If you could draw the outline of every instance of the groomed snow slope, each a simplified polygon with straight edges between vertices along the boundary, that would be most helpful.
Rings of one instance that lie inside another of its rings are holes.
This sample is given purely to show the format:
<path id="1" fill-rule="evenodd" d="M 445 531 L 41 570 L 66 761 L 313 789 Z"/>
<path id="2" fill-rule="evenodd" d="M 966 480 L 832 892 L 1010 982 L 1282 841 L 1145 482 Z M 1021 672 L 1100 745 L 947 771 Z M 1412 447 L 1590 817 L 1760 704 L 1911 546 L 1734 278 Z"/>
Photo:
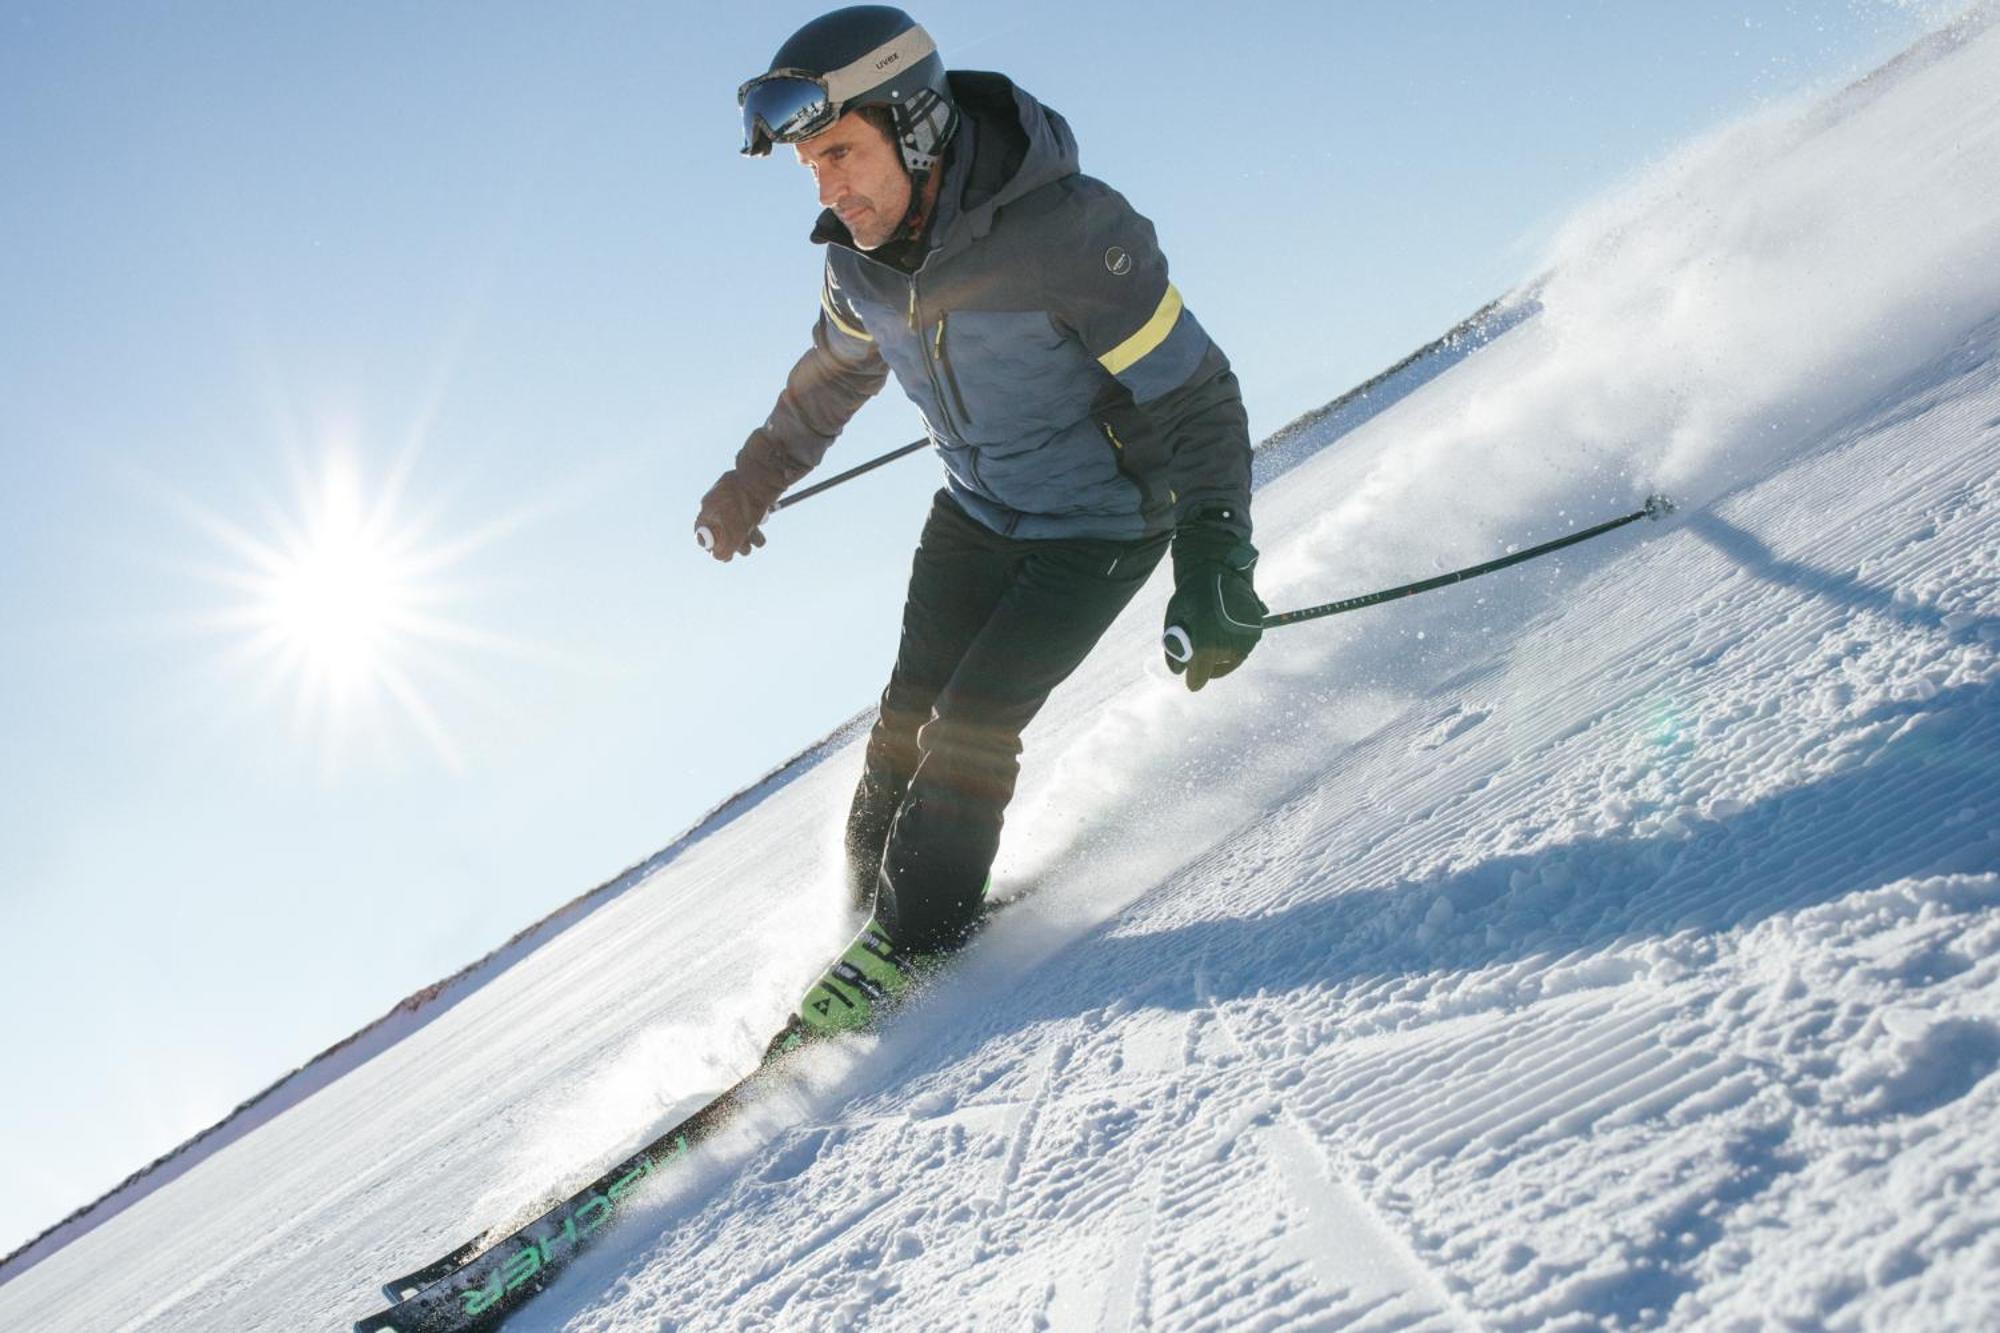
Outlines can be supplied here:
<path id="1" fill-rule="evenodd" d="M 1241 673 L 1191 697 L 1157 666 L 1158 586 L 1038 721 L 998 880 L 1002 893 L 1034 895 L 1002 918 L 943 986 L 878 1037 L 821 1053 L 508 1328 L 1093 1328 L 1980 1327 L 2000 1326 L 2000 669 L 2000 31 L 1971 23 L 1828 104 L 1777 110 L 1692 148 L 1578 222 L 1559 244 L 1537 313 L 1259 493 L 1260 586 L 1281 609 L 1432 573 L 1625 511 L 1657 485 L 1677 493 L 1683 514 L 1463 588 L 1273 635 Z M 0 1288 L 0 1328 L 333 1329 L 377 1307 L 372 1287 L 637 1145 L 742 1067 L 840 934 L 833 841 L 855 754 L 818 766 L 386 1053 Z"/>

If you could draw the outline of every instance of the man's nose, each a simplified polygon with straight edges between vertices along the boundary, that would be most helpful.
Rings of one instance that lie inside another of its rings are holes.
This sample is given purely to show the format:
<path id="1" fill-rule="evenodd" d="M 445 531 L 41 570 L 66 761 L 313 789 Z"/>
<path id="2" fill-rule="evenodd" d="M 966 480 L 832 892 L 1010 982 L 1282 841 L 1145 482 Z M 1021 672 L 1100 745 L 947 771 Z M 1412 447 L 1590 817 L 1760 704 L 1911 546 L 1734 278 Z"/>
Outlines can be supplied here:
<path id="1" fill-rule="evenodd" d="M 822 171 L 816 175 L 818 202 L 823 207 L 830 207 L 845 192 L 839 182 L 838 173 L 830 171 Z"/>

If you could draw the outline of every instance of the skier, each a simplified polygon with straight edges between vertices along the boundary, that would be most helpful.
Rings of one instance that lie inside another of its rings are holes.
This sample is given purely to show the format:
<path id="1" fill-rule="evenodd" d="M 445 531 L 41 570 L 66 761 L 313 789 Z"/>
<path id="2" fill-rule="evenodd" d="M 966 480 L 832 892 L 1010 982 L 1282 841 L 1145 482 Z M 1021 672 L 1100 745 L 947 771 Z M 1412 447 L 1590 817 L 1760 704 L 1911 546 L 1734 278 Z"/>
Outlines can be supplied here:
<path id="1" fill-rule="evenodd" d="M 977 922 L 1016 776 L 1022 731 L 1172 548 L 1176 589 L 1167 611 L 1168 664 L 1193 691 L 1235 669 L 1258 642 L 1265 608 L 1253 588 L 1247 421 L 1236 376 L 1172 285 L 1151 224 L 1110 187 L 1079 172 L 1077 145 L 1065 120 L 999 74 L 946 70 L 927 32 L 899 8 L 864 4 L 806 23 L 739 92 L 747 156 L 787 143 L 814 177 L 823 209 L 811 238 L 827 248 L 818 321 L 773 410 L 700 504 L 695 536 L 724 563 L 765 544 L 760 525 L 784 490 L 817 465 L 847 421 L 893 375 L 923 416 L 946 472 L 916 549 L 896 659 L 868 744 L 845 835 L 854 905 L 875 911 L 853 946 L 809 992 L 788 1032 L 837 1030 L 865 1025 L 932 959 L 962 944 Z"/>

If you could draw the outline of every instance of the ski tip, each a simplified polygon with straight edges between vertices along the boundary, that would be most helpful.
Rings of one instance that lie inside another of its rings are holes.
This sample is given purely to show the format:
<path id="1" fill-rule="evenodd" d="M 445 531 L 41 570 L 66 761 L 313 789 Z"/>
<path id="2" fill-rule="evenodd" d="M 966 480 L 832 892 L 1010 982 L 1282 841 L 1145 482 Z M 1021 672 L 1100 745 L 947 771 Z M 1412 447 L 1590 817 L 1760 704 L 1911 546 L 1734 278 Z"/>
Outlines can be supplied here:
<path id="1" fill-rule="evenodd" d="M 1677 507 L 1674 501 L 1664 493 L 1655 493 L 1646 498 L 1642 511 L 1648 518 L 1656 521 L 1675 511 Z"/>

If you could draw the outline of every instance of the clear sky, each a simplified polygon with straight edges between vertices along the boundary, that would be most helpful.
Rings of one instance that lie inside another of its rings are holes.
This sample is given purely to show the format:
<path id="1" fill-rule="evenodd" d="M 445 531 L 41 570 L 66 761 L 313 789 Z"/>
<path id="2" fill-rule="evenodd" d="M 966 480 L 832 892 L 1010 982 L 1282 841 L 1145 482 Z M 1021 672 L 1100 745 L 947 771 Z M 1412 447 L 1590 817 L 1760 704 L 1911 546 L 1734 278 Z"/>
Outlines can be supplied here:
<path id="1" fill-rule="evenodd" d="M 811 184 L 787 158 L 740 160 L 733 91 L 817 5 L 15 4 L 0 12 L 0 823 L 0 1007 L 12 1017 L 0 1118 L 0 1250 L 9 1249 L 294 1066 L 560 903 L 662 846 L 702 812 L 872 700 L 887 673 L 910 547 L 938 473 L 919 458 L 781 516 L 756 559 L 715 567 L 688 537 L 696 500 L 764 413 L 816 315 Z M 917 10 L 955 67 L 1002 69 L 1071 119 L 1085 162 L 1154 219 L 1187 302 L 1236 362 L 1258 436 L 1388 364 L 1534 270 L 1542 241 L 1570 208 L 1696 133 L 1768 100 L 1855 74 L 1910 41 L 1938 12 L 1864 0 L 1789 3 L 939 4 Z M 854 463 L 921 431 L 892 389 L 856 421 L 832 461 Z"/>

